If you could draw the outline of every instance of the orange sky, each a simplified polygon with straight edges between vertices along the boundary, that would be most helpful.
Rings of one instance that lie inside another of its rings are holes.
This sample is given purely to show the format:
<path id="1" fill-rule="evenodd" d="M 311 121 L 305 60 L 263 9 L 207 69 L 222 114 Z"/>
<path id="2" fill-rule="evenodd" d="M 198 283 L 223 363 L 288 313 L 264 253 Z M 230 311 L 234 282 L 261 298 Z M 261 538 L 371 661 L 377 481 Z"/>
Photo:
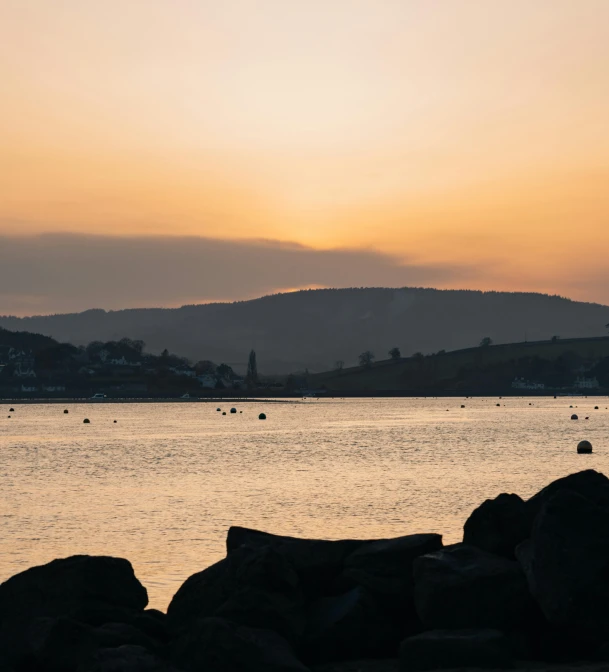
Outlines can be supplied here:
<path id="1" fill-rule="evenodd" d="M 0 5 L 0 235 L 69 232 L 115 235 L 190 235 L 228 239 L 262 238 L 300 243 L 316 248 L 370 248 L 425 264 L 453 264 L 477 268 L 467 283 L 469 287 L 555 291 L 579 298 L 606 300 L 596 289 L 609 251 L 609 2 L 605 0 L 179 0 L 4 0 Z M 463 285 L 462 280 L 442 281 L 437 286 Z"/>

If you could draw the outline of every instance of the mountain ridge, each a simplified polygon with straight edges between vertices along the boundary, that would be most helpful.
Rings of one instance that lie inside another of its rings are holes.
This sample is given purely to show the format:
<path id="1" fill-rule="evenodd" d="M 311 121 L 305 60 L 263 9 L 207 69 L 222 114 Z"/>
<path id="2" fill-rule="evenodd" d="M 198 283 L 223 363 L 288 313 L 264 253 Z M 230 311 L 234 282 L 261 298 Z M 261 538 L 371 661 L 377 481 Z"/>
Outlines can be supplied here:
<path id="1" fill-rule="evenodd" d="M 208 359 L 227 362 L 243 368 L 250 348 L 256 349 L 261 370 L 268 373 L 284 373 L 300 370 L 321 371 L 331 369 L 337 360 L 355 364 L 361 351 L 372 350 L 379 359 L 384 359 L 389 348 L 398 347 L 405 357 L 419 350 L 424 353 L 472 347 L 488 336 L 496 343 L 548 339 L 555 335 L 570 338 L 606 335 L 605 325 L 609 322 L 609 306 L 576 301 L 560 296 L 537 293 L 470 290 L 443 290 L 416 287 L 392 288 L 365 287 L 346 289 L 318 289 L 268 295 L 252 300 L 185 305 L 178 308 L 135 308 L 109 311 L 94 308 L 83 312 L 29 317 L 0 316 L 0 327 L 36 332 L 79 345 L 95 340 L 110 340 L 125 337 L 144 340 L 152 352 L 159 352 L 165 348 L 195 360 Z"/>

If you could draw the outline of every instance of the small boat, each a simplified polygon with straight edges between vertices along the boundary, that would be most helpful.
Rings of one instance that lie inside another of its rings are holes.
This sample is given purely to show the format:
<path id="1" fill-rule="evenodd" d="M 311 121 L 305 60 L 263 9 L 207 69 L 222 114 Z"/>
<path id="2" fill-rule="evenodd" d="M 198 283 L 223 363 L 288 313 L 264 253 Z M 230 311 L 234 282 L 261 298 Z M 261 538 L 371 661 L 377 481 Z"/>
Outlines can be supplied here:
<path id="1" fill-rule="evenodd" d="M 92 401 L 100 401 L 106 399 L 106 395 L 102 393 L 95 393 L 91 398 Z"/>

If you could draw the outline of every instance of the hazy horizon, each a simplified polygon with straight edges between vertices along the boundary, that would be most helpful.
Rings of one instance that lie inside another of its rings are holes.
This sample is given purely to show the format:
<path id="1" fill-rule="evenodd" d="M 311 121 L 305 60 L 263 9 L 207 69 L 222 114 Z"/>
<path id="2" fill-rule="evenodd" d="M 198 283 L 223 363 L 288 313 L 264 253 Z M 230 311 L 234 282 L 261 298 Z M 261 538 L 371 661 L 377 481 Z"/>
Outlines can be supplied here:
<path id="1" fill-rule="evenodd" d="M 82 309 L 86 304 L 119 307 L 246 298 L 254 293 L 330 285 L 423 284 L 438 287 L 557 293 L 581 300 L 609 303 L 609 276 L 605 258 L 609 243 L 609 44 L 609 4 L 603 0 L 448 0 L 339 0 L 284 3 L 279 0 L 165 1 L 104 2 L 9 0 L 0 7 L 0 73 L 4 85 L 0 113 L 0 256 L 9 267 L 0 290 L 0 312 L 31 313 Z M 105 265 L 110 286 L 113 258 L 122 258 L 127 247 L 136 266 L 156 265 L 158 296 L 147 296 L 135 277 L 103 295 L 98 266 Z M 188 288 L 171 280 L 189 266 L 192 246 L 201 252 L 202 265 L 222 268 L 216 273 L 188 271 Z M 248 260 L 257 255 L 280 268 L 276 276 Z M 253 284 L 252 271 L 265 276 Z"/>

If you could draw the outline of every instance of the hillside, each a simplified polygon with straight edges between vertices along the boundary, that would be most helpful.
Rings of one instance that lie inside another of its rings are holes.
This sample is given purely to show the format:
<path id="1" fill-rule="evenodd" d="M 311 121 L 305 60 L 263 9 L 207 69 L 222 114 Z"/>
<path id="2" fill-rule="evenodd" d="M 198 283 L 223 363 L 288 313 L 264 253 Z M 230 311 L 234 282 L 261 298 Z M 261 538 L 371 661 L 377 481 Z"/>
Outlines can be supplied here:
<path id="1" fill-rule="evenodd" d="M 361 366 L 329 371 L 310 376 L 307 381 L 312 389 L 325 389 L 332 394 L 371 393 L 406 393 L 429 394 L 459 392 L 475 394 L 496 391 L 503 393 L 510 389 L 515 378 L 521 378 L 529 382 L 543 383 L 545 389 L 572 389 L 577 376 L 596 378 L 603 390 L 609 387 L 609 337 L 526 342 L 483 347 L 477 347 L 425 356 L 419 355 L 412 357 L 374 362 L 369 366 Z"/>
<path id="2" fill-rule="evenodd" d="M 362 288 L 333 290 L 312 290 L 281 294 L 235 303 L 194 305 L 175 309 L 136 309 L 117 311 L 90 310 L 82 313 L 24 318 L 0 317 L 0 326 L 8 329 L 34 331 L 79 345 L 95 340 L 117 340 L 124 337 L 146 341 L 148 351 L 159 353 L 165 348 L 196 361 L 202 358 L 225 362 L 244 372 L 248 350 L 254 348 L 258 354 L 259 369 L 265 373 L 283 373 L 308 369 L 312 372 L 332 369 L 337 360 L 343 360 L 346 366 L 353 365 L 362 351 L 371 350 L 382 360 L 390 348 L 398 346 L 404 355 L 474 347 L 487 335 L 496 343 L 542 340 L 558 335 L 562 338 L 605 336 L 609 315 L 609 307 L 540 294 L 487 292 L 459 290 Z"/>

